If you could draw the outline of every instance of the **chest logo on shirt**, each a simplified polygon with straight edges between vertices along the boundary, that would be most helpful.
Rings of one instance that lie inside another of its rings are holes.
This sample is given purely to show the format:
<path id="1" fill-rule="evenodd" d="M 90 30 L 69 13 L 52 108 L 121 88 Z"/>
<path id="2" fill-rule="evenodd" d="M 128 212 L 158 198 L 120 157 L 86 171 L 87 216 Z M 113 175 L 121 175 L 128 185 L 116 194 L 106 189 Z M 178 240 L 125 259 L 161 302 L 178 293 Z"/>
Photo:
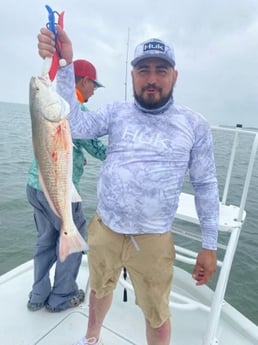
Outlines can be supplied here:
<path id="1" fill-rule="evenodd" d="M 161 133 L 147 133 L 141 130 L 134 131 L 130 130 L 131 129 L 127 127 L 124 131 L 122 138 L 123 139 L 130 140 L 128 141 L 139 143 L 151 145 L 157 147 L 161 147 L 165 149 L 168 149 L 170 141 L 169 139 L 163 138 Z"/>

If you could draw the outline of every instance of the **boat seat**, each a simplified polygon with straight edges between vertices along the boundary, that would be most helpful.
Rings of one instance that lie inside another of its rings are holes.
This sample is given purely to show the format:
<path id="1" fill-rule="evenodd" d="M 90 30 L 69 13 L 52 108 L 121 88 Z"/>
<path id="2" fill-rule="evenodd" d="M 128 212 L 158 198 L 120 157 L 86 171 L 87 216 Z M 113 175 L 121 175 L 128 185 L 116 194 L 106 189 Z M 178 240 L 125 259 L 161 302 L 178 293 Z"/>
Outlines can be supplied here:
<path id="1" fill-rule="evenodd" d="M 240 209 L 239 207 L 232 205 L 225 205 L 220 202 L 219 219 L 219 231 L 227 232 L 228 231 L 232 231 L 232 229 L 241 227 L 245 219 L 246 213 L 244 210 L 242 220 L 238 222 L 238 217 Z M 179 204 L 176 215 L 176 218 L 195 224 L 199 224 L 199 219 L 195 207 L 194 199 L 194 195 L 181 192 L 179 199 Z"/>

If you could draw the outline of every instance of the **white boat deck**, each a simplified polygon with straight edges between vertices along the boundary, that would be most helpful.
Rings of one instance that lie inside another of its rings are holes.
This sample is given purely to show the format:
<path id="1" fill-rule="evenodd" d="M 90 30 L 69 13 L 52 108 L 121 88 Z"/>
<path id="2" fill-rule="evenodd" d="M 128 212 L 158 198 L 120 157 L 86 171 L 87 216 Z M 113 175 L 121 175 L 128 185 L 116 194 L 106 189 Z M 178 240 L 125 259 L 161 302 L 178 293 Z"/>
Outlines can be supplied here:
<path id="1" fill-rule="evenodd" d="M 0 277 L 0 295 L 1 315 L 3 316 L 0 336 L 1 344 L 6 345 L 70 345 L 85 334 L 88 316 L 88 305 L 87 300 L 78 307 L 59 313 L 50 313 L 44 309 L 36 312 L 27 311 L 26 305 L 33 278 L 33 262 L 30 261 Z M 145 326 L 141 311 L 134 303 L 134 297 L 133 292 L 128 290 L 128 302 L 123 302 L 123 288 L 120 284 L 116 289 L 114 301 L 103 328 L 103 341 L 105 345 L 145 345 Z M 198 307 L 192 303 L 190 307 L 180 301 L 177 307 L 178 301 L 175 297 L 172 301 L 171 309 L 173 330 L 171 345 L 201 345 L 207 324 L 208 309 Z M 258 328 L 225 302 L 223 306 L 219 327 L 219 345 L 258 345 Z M 180 269 L 176 268 L 172 294 L 177 293 L 188 297 L 196 301 L 209 305 L 212 293 L 206 286 L 196 287 L 191 275 Z M 88 277 L 87 258 L 84 258 L 78 279 L 80 288 L 86 287 Z"/>

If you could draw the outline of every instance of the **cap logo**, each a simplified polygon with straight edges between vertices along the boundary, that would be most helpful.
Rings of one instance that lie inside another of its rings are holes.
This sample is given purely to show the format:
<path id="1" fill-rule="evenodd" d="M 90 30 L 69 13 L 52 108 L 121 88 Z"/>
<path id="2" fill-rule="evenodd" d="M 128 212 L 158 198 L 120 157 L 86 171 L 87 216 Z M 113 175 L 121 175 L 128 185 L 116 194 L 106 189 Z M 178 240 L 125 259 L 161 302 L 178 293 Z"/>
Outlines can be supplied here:
<path id="1" fill-rule="evenodd" d="M 157 50 L 164 53 L 165 51 L 165 44 L 159 42 L 153 41 L 151 42 L 145 43 L 143 49 L 144 53 L 145 52 L 152 50 Z"/>

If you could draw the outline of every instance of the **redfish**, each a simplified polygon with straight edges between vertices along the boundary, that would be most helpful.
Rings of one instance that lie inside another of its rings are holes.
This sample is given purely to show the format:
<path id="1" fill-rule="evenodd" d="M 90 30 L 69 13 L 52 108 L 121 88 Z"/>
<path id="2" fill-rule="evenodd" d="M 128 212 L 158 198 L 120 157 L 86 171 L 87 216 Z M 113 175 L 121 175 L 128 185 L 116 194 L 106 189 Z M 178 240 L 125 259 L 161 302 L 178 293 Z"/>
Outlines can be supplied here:
<path id="1" fill-rule="evenodd" d="M 72 215 L 72 202 L 81 201 L 81 198 L 77 192 L 72 182 L 72 159 L 73 145 L 67 116 L 69 112 L 69 104 L 61 97 L 57 93 L 53 88 L 51 81 L 48 77 L 32 77 L 30 83 L 30 110 L 32 130 L 32 138 L 34 153 L 38 162 L 39 178 L 40 184 L 52 210 L 61 220 L 60 242 L 59 249 L 59 257 L 60 261 L 64 261 L 69 254 L 88 250 L 88 245 L 80 234 L 74 223 Z"/>

